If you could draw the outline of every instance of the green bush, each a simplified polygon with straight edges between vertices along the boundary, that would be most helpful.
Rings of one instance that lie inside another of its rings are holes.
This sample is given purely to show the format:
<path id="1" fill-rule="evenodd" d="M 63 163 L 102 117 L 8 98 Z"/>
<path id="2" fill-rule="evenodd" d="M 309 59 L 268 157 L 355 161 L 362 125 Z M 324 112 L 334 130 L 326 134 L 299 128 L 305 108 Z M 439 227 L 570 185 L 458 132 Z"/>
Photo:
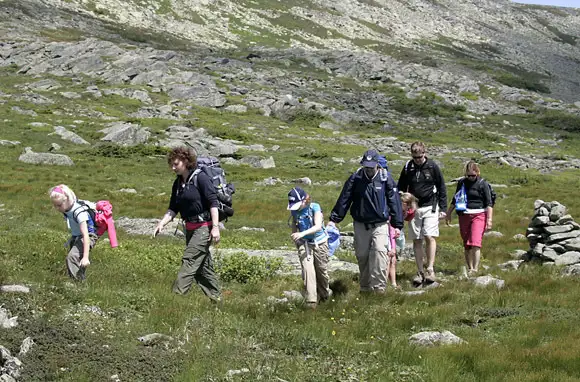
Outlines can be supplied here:
<path id="1" fill-rule="evenodd" d="M 539 117 L 539 121 L 546 127 L 558 129 L 573 132 L 580 132 L 580 116 L 560 111 L 552 110 L 546 112 L 546 113 Z"/>
<path id="2" fill-rule="evenodd" d="M 495 80 L 505 85 L 522 89 L 549 94 L 551 92 L 549 88 L 545 85 L 537 81 L 530 79 L 524 78 L 508 73 L 504 73 L 494 77 Z"/>
<path id="3" fill-rule="evenodd" d="M 110 143 L 106 143 L 91 147 L 91 148 L 86 151 L 86 155 L 99 157 L 120 158 L 129 158 L 133 156 L 143 157 L 144 156 L 165 155 L 170 151 L 167 149 L 162 147 L 145 145 L 141 144 L 134 146 L 121 146 Z"/>
<path id="4" fill-rule="evenodd" d="M 282 270 L 283 264 L 281 258 L 267 258 L 256 256 L 251 256 L 244 252 L 240 252 L 225 256 L 216 257 L 216 270 L 221 281 L 228 282 L 233 281 L 241 283 L 251 283 L 263 281 L 273 278 L 278 271 Z"/>

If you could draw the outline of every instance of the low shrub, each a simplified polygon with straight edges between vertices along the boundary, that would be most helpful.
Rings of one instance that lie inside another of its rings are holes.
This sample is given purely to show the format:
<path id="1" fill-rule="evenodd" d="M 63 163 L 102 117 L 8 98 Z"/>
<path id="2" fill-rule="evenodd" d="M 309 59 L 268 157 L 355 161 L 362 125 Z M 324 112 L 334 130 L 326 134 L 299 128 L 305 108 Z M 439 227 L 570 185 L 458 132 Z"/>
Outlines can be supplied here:
<path id="1" fill-rule="evenodd" d="M 281 258 L 267 258 L 256 256 L 251 256 L 244 252 L 238 252 L 227 256 L 216 257 L 216 270 L 219 276 L 220 280 L 226 282 L 251 283 L 264 281 L 273 278 L 277 272 L 283 269 L 283 263 Z"/>
<path id="2" fill-rule="evenodd" d="M 546 127 L 558 129 L 573 132 L 580 132 L 580 116 L 560 111 L 554 110 L 549 110 L 537 119 Z"/>

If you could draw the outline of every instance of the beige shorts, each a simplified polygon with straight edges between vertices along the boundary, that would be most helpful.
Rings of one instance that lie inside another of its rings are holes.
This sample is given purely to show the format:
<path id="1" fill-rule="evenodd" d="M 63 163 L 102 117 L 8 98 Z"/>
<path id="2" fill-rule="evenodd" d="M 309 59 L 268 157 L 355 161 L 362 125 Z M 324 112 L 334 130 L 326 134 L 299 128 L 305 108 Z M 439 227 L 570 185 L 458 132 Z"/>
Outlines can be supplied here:
<path id="1" fill-rule="evenodd" d="M 414 219 L 409 223 L 409 236 L 411 240 L 422 240 L 425 236 L 434 237 L 439 237 L 439 208 L 437 207 L 435 212 L 432 212 L 432 206 L 420 207 L 416 210 Z"/>

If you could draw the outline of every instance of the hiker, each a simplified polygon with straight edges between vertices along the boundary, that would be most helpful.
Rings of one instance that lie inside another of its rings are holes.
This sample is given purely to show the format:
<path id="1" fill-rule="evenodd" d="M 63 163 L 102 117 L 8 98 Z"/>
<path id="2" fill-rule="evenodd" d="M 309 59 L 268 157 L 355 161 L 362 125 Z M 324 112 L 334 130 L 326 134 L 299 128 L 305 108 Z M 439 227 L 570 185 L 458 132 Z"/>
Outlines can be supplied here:
<path id="1" fill-rule="evenodd" d="M 393 288 L 400 291 L 401 287 L 396 283 L 396 265 L 398 261 L 399 254 L 403 252 L 405 248 L 405 234 L 404 229 L 402 229 L 399 236 L 395 237 L 393 232 L 390 231 L 390 238 L 393 254 L 389 253 L 391 259 L 388 270 L 388 278 Z M 411 221 L 414 216 L 414 212 L 417 207 L 416 199 L 411 193 L 401 193 L 400 197 L 404 222 L 405 221 Z"/>
<path id="2" fill-rule="evenodd" d="M 478 165 L 475 161 L 470 161 L 465 165 L 464 177 L 458 181 L 456 192 L 447 212 L 446 225 L 450 225 L 453 210 L 457 211 L 459 222 L 459 227 L 464 246 L 464 254 L 469 275 L 478 272 L 481 254 L 481 248 L 484 231 L 492 229 L 493 209 L 493 203 L 490 189 L 485 180 L 480 177 L 480 169 Z M 466 205 L 461 207 L 456 208 L 456 203 L 461 192 L 466 196 Z"/>
<path id="3" fill-rule="evenodd" d="M 387 243 L 389 236 L 389 220 L 395 231 L 395 237 L 399 236 L 403 223 L 401 207 L 394 181 L 390 176 L 383 178 L 380 173 L 378 164 L 379 154 L 374 150 L 366 150 L 360 162 L 362 167 L 352 174 L 345 183 L 330 216 L 330 225 L 342 222 L 349 208 L 354 222 L 354 240 L 355 252 L 360 272 L 359 282 L 361 292 L 367 292 L 384 293 L 387 285 L 387 272 L 389 261 Z"/>
<path id="4" fill-rule="evenodd" d="M 220 291 L 209 248 L 212 242 L 219 243 L 220 237 L 217 194 L 211 181 L 205 173 L 194 174 L 196 167 L 196 156 L 192 149 L 184 147 L 176 147 L 168 155 L 168 163 L 177 176 L 173 184 L 168 210 L 155 228 L 153 235 L 154 237 L 179 213 L 185 222 L 186 238 L 186 247 L 182 259 L 182 264 L 173 287 L 173 291 L 178 294 L 184 294 L 188 292 L 194 280 L 213 303 L 221 301 Z M 194 180 L 197 175 L 197 188 Z"/>
<path id="5" fill-rule="evenodd" d="M 440 169 L 434 161 L 426 157 L 424 142 L 414 142 L 411 147 L 412 160 L 408 161 L 402 169 L 398 183 L 399 190 L 410 193 L 418 199 L 418 207 L 415 211 L 415 217 L 410 221 L 409 236 L 413 243 L 414 252 L 417 269 L 417 274 L 413 280 L 413 286 L 421 286 L 424 282 L 431 283 L 435 281 L 434 267 L 436 250 L 436 239 L 439 235 L 439 220 L 445 217 L 447 207 L 445 182 Z M 427 268 L 424 273 L 424 263 L 425 251 L 423 247 L 423 240 L 426 245 Z"/>
<path id="6" fill-rule="evenodd" d="M 389 259 L 387 270 L 387 278 L 394 290 L 398 290 L 402 289 L 397 285 L 396 278 L 397 251 L 397 240 L 404 239 L 403 231 L 401 230 L 398 237 L 395 237 L 396 229 L 391 225 L 389 225 L 388 251 L 387 255 Z M 391 176 L 389 171 L 386 157 L 380 154 L 378 162 L 380 175 L 386 180 L 386 176 Z M 398 199 L 397 203 L 402 205 L 398 193 L 395 193 L 395 198 Z"/>
<path id="7" fill-rule="evenodd" d="M 291 237 L 296 245 L 302 269 L 302 274 L 305 290 L 305 303 L 307 307 L 315 308 L 318 302 L 326 301 L 331 293 L 329 287 L 329 278 L 327 270 L 329 255 L 328 235 L 323 227 L 323 215 L 320 205 L 311 201 L 311 196 L 299 187 L 294 187 L 288 194 L 288 205 L 287 209 L 291 211 L 292 222 L 291 226 L 292 230 Z"/>
<path id="8" fill-rule="evenodd" d="M 77 281 L 83 281 L 86 277 L 86 269 L 90 264 L 90 251 L 94 246 L 98 238 L 96 233 L 94 220 L 92 220 L 86 207 L 78 203 L 75 193 L 67 185 L 61 184 L 49 189 L 49 195 L 50 199 L 55 209 L 64 214 L 68 226 L 71 232 L 71 236 L 65 245 L 69 251 L 66 257 L 66 264 L 68 273 L 71 278 Z"/>

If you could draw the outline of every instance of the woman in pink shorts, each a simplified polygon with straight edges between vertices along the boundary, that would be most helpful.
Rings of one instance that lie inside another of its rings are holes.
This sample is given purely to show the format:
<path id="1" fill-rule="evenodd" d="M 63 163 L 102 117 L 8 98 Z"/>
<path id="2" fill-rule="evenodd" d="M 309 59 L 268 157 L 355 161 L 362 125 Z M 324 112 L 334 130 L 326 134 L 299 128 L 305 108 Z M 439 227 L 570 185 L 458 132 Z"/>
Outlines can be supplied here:
<path id="1" fill-rule="evenodd" d="M 459 223 L 460 233 L 463 240 L 465 258 L 469 274 L 477 272 L 480 263 L 482 240 L 484 232 L 492 228 L 493 209 L 490 189 L 486 181 L 480 177 L 480 170 L 478 164 L 474 161 L 469 161 L 465 167 L 465 177 L 459 180 L 457 186 L 455 195 L 447 212 L 446 223 L 448 226 L 451 221 L 451 213 L 456 209 L 459 219 Z M 464 191 L 467 201 L 466 205 L 460 207 L 461 203 L 456 204 L 460 198 Z"/>

